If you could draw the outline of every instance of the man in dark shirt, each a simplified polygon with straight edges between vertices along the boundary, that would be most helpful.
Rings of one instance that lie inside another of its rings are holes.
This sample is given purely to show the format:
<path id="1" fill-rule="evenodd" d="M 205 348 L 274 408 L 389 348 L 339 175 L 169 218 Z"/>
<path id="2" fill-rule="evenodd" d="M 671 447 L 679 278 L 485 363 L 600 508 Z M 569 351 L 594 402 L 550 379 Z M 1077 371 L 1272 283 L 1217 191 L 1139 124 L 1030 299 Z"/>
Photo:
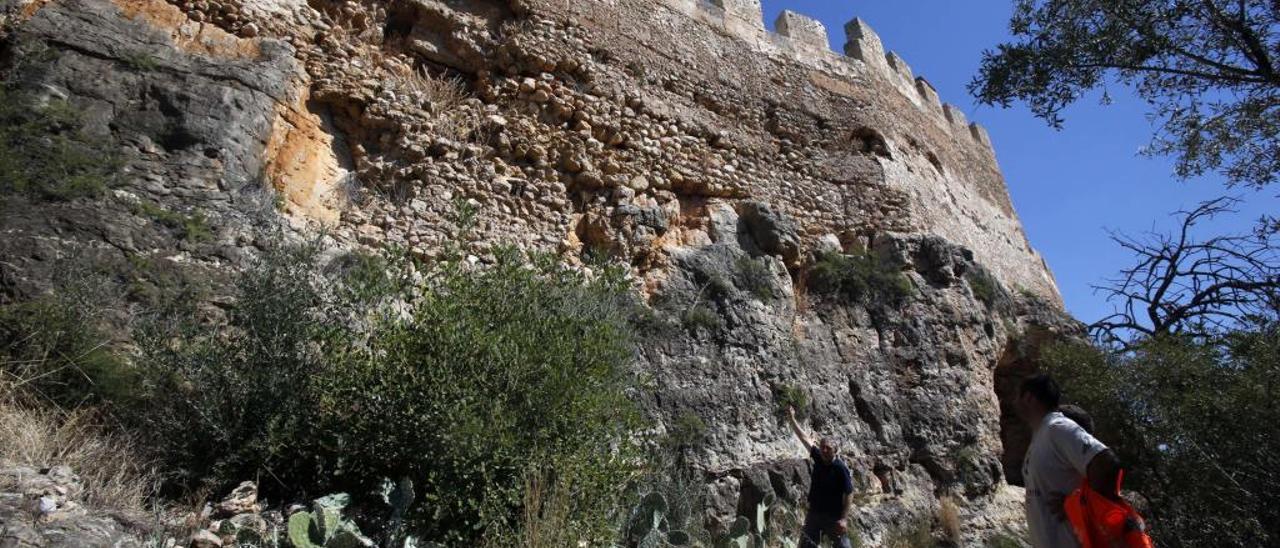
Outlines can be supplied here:
<path id="1" fill-rule="evenodd" d="M 808 451 L 813 462 L 808 500 L 809 508 L 804 522 L 800 548 L 817 548 L 825 538 L 841 548 L 851 548 L 851 543 L 846 535 L 853 488 L 850 471 L 844 462 L 838 458 L 835 444 L 828 438 L 822 437 L 817 445 L 813 444 L 795 420 L 794 409 L 788 407 L 788 420 L 793 431 Z"/>

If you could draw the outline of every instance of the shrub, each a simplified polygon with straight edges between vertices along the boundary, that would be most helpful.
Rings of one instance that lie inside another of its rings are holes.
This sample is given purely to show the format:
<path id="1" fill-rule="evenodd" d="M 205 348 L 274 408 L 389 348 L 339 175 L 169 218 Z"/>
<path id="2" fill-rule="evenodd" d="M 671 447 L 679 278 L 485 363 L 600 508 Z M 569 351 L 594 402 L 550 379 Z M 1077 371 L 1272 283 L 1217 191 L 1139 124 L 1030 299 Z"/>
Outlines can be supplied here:
<path id="1" fill-rule="evenodd" d="M 914 292 L 910 280 L 896 267 L 869 253 L 849 255 L 837 253 L 825 253 L 820 255 L 810 270 L 808 286 L 816 292 L 867 305 L 898 306 Z"/>
<path id="2" fill-rule="evenodd" d="M 774 283 L 774 275 L 765 259 L 754 259 L 746 255 L 737 259 L 736 264 L 737 275 L 742 287 L 760 300 L 769 300 L 775 296 Z"/>
<path id="3" fill-rule="evenodd" d="M 773 392 L 776 405 L 776 413 L 780 416 L 785 416 L 788 407 L 793 407 L 798 417 L 803 417 L 807 415 L 808 411 L 808 398 L 804 391 L 798 387 L 787 384 L 778 384 L 773 387 Z"/>
<path id="4" fill-rule="evenodd" d="M 165 208 L 158 204 L 148 201 L 142 201 L 133 206 L 134 213 L 148 218 L 166 227 L 176 230 L 179 238 L 194 242 L 203 242 L 212 239 L 213 234 L 203 213 L 197 211 L 189 215 L 185 215 Z"/>
<path id="5" fill-rule="evenodd" d="M 13 194 L 56 201 L 96 196 L 112 184 L 120 164 L 108 141 L 85 134 L 79 114 L 65 101 L 51 100 L 40 106 L 33 97 L 0 83 L 0 195 Z"/>
<path id="6" fill-rule="evenodd" d="M 592 540 L 610 536 L 611 516 L 601 508 L 613 508 L 637 461 L 633 440 L 640 416 L 625 394 L 635 386 L 628 366 L 633 351 L 626 321 L 630 304 L 620 273 L 612 269 L 592 279 L 557 265 L 552 257 L 528 257 L 507 249 L 497 252 L 497 265 L 479 269 L 451 261 L 427 268 L 400 260 L 353 259 L 318 277 L 315 249 L 276 252 L 242 277 L 228 330 L 201 336 L 198 326 L 179 325 L 156 330 L 146 341 L 143 354 L 155 383 L 154 402 L 143 418 L 186 483 L 207 476 L 224 485 L 259 475 L 280 482 L 263 490 L 290 497 L 297 491 L 371 493 L 382 477 L 410 477 L 425 499 L 408 514 L 409 526 L 426 539 L 465 545 L 517 532 L 529 477 L 547 478 L 541 487 L 573 490 L 564 522 L 570 537 Z M 407 285 L 411 270 L 422 281 Z"/>
<path id="7" fill-rule="evenodd" d="M 694 412 L 686 410 L 677 415 L 668 431 L 667 436 L 663 441 L 665 446 L 670 450 L 678 452 L 700 446 L 705 440 L 708 427 L 703 419 Z"/>
<path id="8" fill-rule="evenodd" d="M 358 478 L 388 470 L 423 478 L 426 493 L 434 493 L 432 520 L 421 520 L 428 537 L 464 542 L 480 527 L 509 524 L 520 501 L 520 487 L 531 462 L 573 479 L 573 526 L 582 539 L 605 534 L 609 517 L 599 509 L 611 507 L 632 464 L 630 438 L 639 416 L 624 392 L 633 384 L 626 366 L 632 357 L 620 274 L 614 273 L 591 281 L 542 257 L 529 266 L 514 251 L 499 252 L 496 266 L 473 272 L 453 265 L 436 271 L 432 285 L 413 297 L 410 320 L 387 319 L 377 325 L 366 349 L 324 378 L 327 414 L 324 430 L 333 433 L 348 463 L 335 472 Z"/>
<path id="9" fill-rule="evenodd" d="M 933 548 L 938 544 L 932 535 L 932 520 L 926 516 L 922 516 L 909 519 L 890 530 L 887 534 L 883 544 L 886 548 Z"/>
<path id="10" fill-rule="evenodd" d="M 1086 408 L 1094 418 L 1099 438 L 1113 447 L 1127 467 L 1126 485 L 1146 496 L 1151 502 L 1154 538 L 1161 546 L 1257 546 L 1274 544 L 1280 537 L 1280 509 L 1269 502 L 1280 487 L 1280 441 L 1265 425 L 1280 424 L 1280 409 L 1274 403 L 1280 395 L 1275 379 L 1280 373 L 1280 335 L 1275 326 L 1265 326 L 1202 342 L 1178 338 L 1158 338 L 1139 342 L 1131 352 L 1115 355 L 1084 344 L 1059 344 L 1045 352 L 1047 368 L 1063 383 L 1065 399 Z M 1223 428 L 1230 425 L 1251 425 L 1244 428 Z"/>
<path id="11" fill-rule="evenodd" d="M 1018 534 L 1012 531 L 1005 530 L 993 534 L 986 539 L 985 545 L 989 548 L 1023 548 L 1030 545 L 1024 534 Z"/>
<path id="12" fill-rule="evenodd" d="M 144 52 L 126 52 L 121 58 L 128 67 L 138 72 L 151 72 L 160 69 L 159 61 L 153 56 Z"/>
<path id="13" fill-rule="evenodd" d="M 681 321 L 685 328 L 691 331 L 703 330 L 710 331 L 714 331 L 720 327 L 720 319 L 716 312 L 708 306 L 701 303 L 697 303 L 685 310 L 681 317 Z"/>
<path id="14" fill-rule="evenodd" d="M 316 266 L 314 249 L 276 250 L 237 278 L 236 301 L 225 329 L 217 329 L 189 320 L 193 313 L 183 302 L 144 321 L 138 330 L 139 360 L 148 380 L 149 399 L 131 415 L 132 422 L 148 434 L 178 487 L 194 487 L 203 482 L 218 492 L 244 479 L 262 476 L 285 482 L 320 471 L 315 450 L 317 404 L 316 379 L 348 343 L 340 312 L 325 297 L 312 277 Z M 320 487 L 318 479 L 308 478 L 301 487 Z M 265 483 L 262 488 L 270 493 L 275 484 Z"/>
<path id="15" fill-rule="evenodd" d="M 94 279 L 84 278 L 60 285 L 55 292 L 26 302 L 0 305 L 0 382 L 13 382 L 57 405 L 70 408 L 85 404 L 128 401 L 135 395 L 138 375 L 117 350 L 113 336 L 106 331 L 108 299 Z"/>
<path id="16" fill-rule="evenodd" d="M 987 307 L 990 308 L 995 302 L 1001 291 L 999 284 L 990 273 L 982 269 L 976 268 L 966 273 L 965 277 L 975 297 Z"/>

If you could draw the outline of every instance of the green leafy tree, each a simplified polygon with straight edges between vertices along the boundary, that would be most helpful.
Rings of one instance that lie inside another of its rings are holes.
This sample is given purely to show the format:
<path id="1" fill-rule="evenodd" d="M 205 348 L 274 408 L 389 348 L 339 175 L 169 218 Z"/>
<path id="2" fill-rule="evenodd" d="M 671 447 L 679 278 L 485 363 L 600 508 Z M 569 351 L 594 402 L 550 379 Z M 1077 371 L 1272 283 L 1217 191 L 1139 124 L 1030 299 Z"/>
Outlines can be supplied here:
<path id="1" fill-rule="evenodd" d="M 1097 425 L 1097 434 L 1116 450 L 1128 469 L 1126 485 L 1148 498 L 1155 537 L 1159 546 L 1270 546 L 1280 541 L 1280 509 L 1272 502 L 1280 486 L 1280 440 L 1275 425 L 1280 423 L 1280 407 L 1274 405 L 1280 395 L 1280 334 L 1275 323 L 1245 328 L 1211 341 L 1171 336 L 1148 337 L 1126 352 L 1105 351 L 1082 343 L 1060 344 L 1045 352 L 1048 370 L 1063 382 L 1066 399 L 1089 410 Z"/>
<path id="2" fill-rule="evenodd" d="M 1175 156 L 1177 175 L 1187 177 L 1220 170 L 1233 184 L 1262 186 L 1275 182 L 1280 172 L 1280 4 L 1269 0 L 1016 0 L 1010 26 L 1013 40 L 985 53 L 979 75 L 970 83 L 970 91 L 984 104 L 1007 106 L 1018 100 L 1054 126 L 1062 125 L 1061 111 L 1094 89 L 1105 88 L 1111 81 L 1130 87 L 1149 104 L 1161 125 L 1149 151 Z"/>
<path id="3" fill-rule="evenodd" d="M 227 325 L 217 328 L 182 320 L 191 314 L 181 308 L 158 315 L 142 338 L 139 360 L 150 378 L 149 397 L 135 416 L 180 484 L 211 483 L 221 489 L 247 478 L 259 478 L 267 496 L 291 498 L 345 490 L 361 501 L 377 491 L 383 478 L 410 478 L 421 497 L 406 517 L 409 528 L 424 539 L 456 545 L 498 544 L 521 533 L 521 506 L 528 503 L 529 478 L 573 491 L 556 526 L 574 538 L 600 543 L 613 533 L 612 510 L 638 464 L 635 435 L 640 427 L 639 413 L 629 396 L 637 387 L 630 365 L 634 349 L 627 320 L 632 303 L 619 270 L 600 269 L 591 277 L 558 264 L 554 258 L 500 249 L 495 265 L 480 267 L 453 260 L 426 266 L 398 256 L 380 258 L 353 256 L 321 264 L 317 249 L 283 249 L 273 253 L 241 275 Z"/>

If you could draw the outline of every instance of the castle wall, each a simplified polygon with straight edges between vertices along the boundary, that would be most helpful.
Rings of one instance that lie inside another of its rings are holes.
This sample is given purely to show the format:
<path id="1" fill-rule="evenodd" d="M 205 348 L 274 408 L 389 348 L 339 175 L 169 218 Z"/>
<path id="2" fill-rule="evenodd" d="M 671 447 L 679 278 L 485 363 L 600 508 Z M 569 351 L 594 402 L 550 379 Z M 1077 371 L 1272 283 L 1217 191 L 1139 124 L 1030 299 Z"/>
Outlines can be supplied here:
<path id="1" fill-rule="evenodd" d="M 884 184 L 910 195 L 912 216 L 905 223 L 877 221 L 882 229 L 934 233 L 969 248 L 1009 286 L 1025 288 L 1056 302 L 1061 301 L 1052 275 L 1026 239 L 997 164 L 988 131 L 969 120 L 960 107 L 944 102 L 926 78 L 917 75 L 902 56 L 887 49 L 868 22 L 856 17 L 845 26 L 848 38 L 843 55 L 830 50 L 825 25 L 798 12 L 784 11 L 775 22 L 776 33 L 764 27 L 758 0 L 662 0 L 654 1 L 620 0 L 608 10 L 583 3 L 569 3 L 560 8 L 579 21 L 617 21 L 601 30 L 620 33 L 618 44 L 629 44 L 642 33 L 634 52 L 638 59 L 648 58 L 691 71 L 680 77 L 732 86 L 746 104 L 755 99 L 787 106 L 825 120 L 818 128 L 796 130 L 807 139 L 849 140 L 848 135 L 812 135 L 821 132 L 874 130 L 883 135 L 890 153 L 878 159 Z M 815 226 L 840 234 L 840 223 L 859 223 L 838 212 L 842 206 L 823 204 L 821 197 L 847 202 L 847 191 L 832 193 L 821 188 L 781 188 L 765 180 L 747 192 L 756 197 L 782 196 L 808 205 L 795 213 Z M 757 145 L 769 137 L 745 130 L 744 139 Z M 820 187 L 840 174 L 829 174 L 828 181 L 811 181 L 802 184 Z M 743 126 L 747 120 L 731 120 L 731 125 Z"/>

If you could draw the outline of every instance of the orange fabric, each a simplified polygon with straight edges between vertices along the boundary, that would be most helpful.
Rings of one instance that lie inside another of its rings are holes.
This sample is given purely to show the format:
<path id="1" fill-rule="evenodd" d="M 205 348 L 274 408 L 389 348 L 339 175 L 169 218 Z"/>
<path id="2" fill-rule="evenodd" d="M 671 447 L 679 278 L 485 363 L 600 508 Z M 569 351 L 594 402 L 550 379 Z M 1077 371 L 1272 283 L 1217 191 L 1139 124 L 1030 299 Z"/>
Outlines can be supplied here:
<path id="1" fill-rule="evenodd" d="M 1147 533 L 1145 523 L 1141 516 L 1125 501 L 1112 501 L 1100 495 L 1089 486 L 1086 479 L 1066 500 L 1064 505 L 1067 517 L 1083 548 L 1154 548 L 1154 544 Z"/>

